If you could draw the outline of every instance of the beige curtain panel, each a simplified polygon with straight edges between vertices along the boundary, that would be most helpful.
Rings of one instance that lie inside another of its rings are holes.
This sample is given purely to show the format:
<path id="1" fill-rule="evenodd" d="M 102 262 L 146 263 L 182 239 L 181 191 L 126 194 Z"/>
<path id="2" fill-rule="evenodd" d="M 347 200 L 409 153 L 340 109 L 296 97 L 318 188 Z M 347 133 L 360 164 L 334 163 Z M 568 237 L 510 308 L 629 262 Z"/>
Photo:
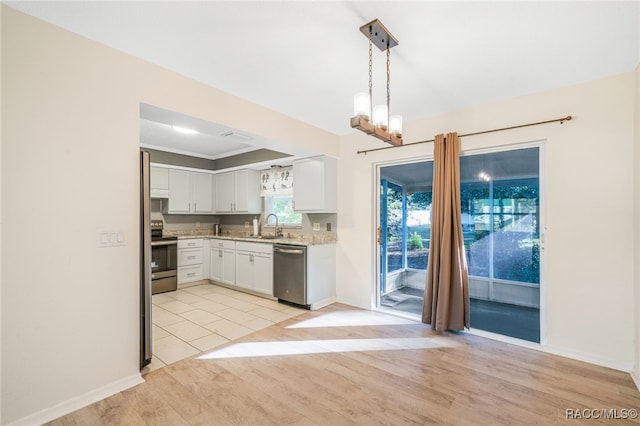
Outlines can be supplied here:
<path id="1" fill-rule="evenodd" d="M 460 141 L 457 133 L 449 133 L 446 137 L 442 134 L 436 136 L 434 143 L 434 169 L 431 220 L 431 235 L 426 285 L 423 305 L 422 322 L 430 324 L 431 328 L 439 331 L 448 330 L 461 330 L 469 327 L 469 309 L 468 272 L 464 247 L 461 220 L 460 177 L 459 155 L 460 151 Z"/>

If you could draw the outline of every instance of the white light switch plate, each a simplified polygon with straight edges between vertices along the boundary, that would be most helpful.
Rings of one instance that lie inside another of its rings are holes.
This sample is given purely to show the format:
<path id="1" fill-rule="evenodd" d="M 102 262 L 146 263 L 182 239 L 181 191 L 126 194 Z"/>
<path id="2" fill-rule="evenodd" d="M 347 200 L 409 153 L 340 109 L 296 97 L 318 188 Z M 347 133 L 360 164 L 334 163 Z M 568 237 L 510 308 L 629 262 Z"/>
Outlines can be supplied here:
<path id="1" fill-rule="evenodd" d="M 126 245 L 126 239 L 125 232 L 121 230 L 103 230 L 98 230 L 97 246 L 101 248 L 109 247 L 122 246 Z"/>

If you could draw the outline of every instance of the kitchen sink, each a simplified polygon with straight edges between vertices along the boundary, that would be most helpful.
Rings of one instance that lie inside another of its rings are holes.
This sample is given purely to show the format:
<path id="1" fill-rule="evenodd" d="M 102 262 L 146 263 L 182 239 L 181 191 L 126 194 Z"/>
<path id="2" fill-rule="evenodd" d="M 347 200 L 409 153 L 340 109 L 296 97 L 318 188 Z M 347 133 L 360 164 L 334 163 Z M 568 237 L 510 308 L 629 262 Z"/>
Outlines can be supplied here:
<path id="1" fill-rule="evenodd" d="M 257 238 L 264 239 L 275 239 L 280 238 L 280 237 L 273 235 L 262 235 L 257 237 Z"/>

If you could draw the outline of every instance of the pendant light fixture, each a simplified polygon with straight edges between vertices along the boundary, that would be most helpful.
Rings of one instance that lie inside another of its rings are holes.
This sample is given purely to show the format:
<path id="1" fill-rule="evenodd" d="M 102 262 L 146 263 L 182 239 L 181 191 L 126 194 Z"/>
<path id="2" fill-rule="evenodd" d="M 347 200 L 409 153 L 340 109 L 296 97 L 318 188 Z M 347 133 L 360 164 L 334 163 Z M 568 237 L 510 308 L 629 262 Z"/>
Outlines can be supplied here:
<path id="1" fill-rule="evenodd" d="M 399 43 L 377 18 L 361 27 L 360 31 L 369 39 L 369 70 L 368 93 L 359 93 L 354 96 L 354 115 L 351 119 L 351 127 L 355 128 L 393 145 L 402 145 L 402 117 L 398 115 L 390 116 L 390 49 Z M 386 51 L 386 104 L 373 106 L 372 97 L 372 47 L 374 43 L 382 52 Z"/>

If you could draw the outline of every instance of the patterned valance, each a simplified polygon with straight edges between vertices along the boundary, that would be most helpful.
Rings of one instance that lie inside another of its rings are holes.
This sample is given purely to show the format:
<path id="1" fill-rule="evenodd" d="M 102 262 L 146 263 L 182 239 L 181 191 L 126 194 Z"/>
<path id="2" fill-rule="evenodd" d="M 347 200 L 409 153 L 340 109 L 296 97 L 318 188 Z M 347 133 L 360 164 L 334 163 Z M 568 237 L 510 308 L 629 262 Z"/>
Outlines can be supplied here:
<path id="1" fill-rule="evenodd" d="M 281 168 L 274 168 L 261 171 L 261 189 L 260 196 L 283 195 L 293 195 L 293 172 L 292 167 L 283 167 Z"/>

